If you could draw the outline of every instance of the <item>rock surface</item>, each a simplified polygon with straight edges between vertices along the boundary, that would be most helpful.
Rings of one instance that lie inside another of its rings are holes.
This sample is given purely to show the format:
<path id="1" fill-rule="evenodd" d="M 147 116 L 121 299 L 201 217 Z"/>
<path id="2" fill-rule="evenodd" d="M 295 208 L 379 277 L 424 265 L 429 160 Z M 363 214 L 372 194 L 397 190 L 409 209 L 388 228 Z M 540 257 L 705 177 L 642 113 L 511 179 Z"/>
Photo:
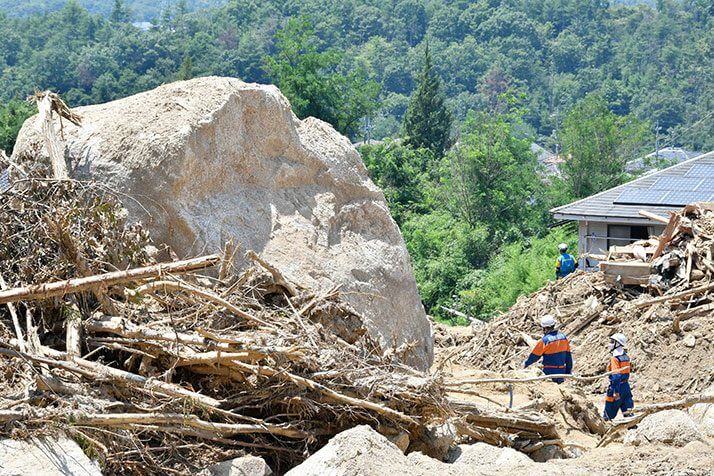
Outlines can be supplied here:
<path id="1" fill-rule="evenodd" d="M 203 470 L 200 474 L 202 476 L 271 476 L 272 471 L 264 460 L 259 457 L 249 455 L 218 463 Z"/>
<path id="2" fill-rule="evenodd" d="M 34 438 L 30 440 L 20 440 L 4 439 L 0 440 L 0 475 L 7 476 L 20 476 L 24 475 L 43 476 L 102 476 L 99 467 L 87 457 L 77 443 L 65 436 L 55 437 Z"/>
<path id="3" fill-rule="evenodd" d="M 334 437 L 322 448 L 301 464 L 288 472 L 285 476 L 374 476 L 412 474 L 416 476 L 427 476 L 435 473 L 423 468 L 419 469 L 393 444 L 385 437 L 368 426 L 362 425 L 343 432 Z"/>
<path id="4" fill-rule="evenodd" d="M 624 444 L 637 445 L 649 443 L 662 443 L 675 446 L 683 446 L 693 441 L 701 440 L 703 436 L 690 416 L 686 413 L 680 410 L 666 410 L 647 416 L 639 423 L 637 428 L 628 431 L 624 439 Z"/>
<path id="5" fill-rule="evenodd" d="M 467 465 L 474 468 L 478 466 L 486 466 L 490 467 L 497 466 L 513 466 L 533 464 L 533 461 L 526 455 L 511 448 L 500 448 L 484 443 L 476 443 L 469 445 L 461 444 L 454 448 L 449 454 L 448 461 L 456 465 Z"/>
<path id="6" fill-rule="evenodd" d="M 132 216 L 143 221 L 152 232 L 155 241 L 168 243 L 180 256 L 220 250 L 231 237 L 245 250 L 252 249 L 283 271 L 292 281 L 325 291 L 338 284 L 349 303 L 365 317 L 368 331 L 380 340 L 384 348 L 412 342 L 416 344 L 406 362 L 426 370 L 433 359 L 431 328 L 419 299 L 409 257 L 401 235 L 388 210 L 382 193 L 370 180 L 359 156 L 348 140 L 317 118 L 296 119 L 286 98 L 275 87 L 244 83 L 236 79 L 209 77 L 168 84 L 151 91 L 108 103 L 75 109 L 83 118 L 82 128 L 63 123 L 70 168 L 75 178 L 94 179 L 126 195 L 125 203 Z M 23 125 L 15 149 L 15 159 L 26 162 L 42 145 L 32 117 Z"/>
<path id="7" fill-rule="evenodd" d="M 691 407 L 688 412 L 701 431 L 709 437 L 714 437 L 714 404 L 696 404 Z M 705 393 L 710 394 L 714 394 L 714 384 L 705 390 Z"/>

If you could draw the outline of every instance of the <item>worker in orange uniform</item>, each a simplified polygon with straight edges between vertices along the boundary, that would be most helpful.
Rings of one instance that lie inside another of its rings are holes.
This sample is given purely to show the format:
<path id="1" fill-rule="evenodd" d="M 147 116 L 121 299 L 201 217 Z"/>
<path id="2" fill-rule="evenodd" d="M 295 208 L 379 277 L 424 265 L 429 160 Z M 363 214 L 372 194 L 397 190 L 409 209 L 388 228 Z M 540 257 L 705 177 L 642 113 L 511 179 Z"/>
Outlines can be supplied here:
<path id="1" fill-rule="evenodd" d="M 556 321 L 552 315 L 545 315 L 541 320 L 541 326 L 544 332 L 544 336 L 538 341 L 524 365 L 527 367 L 543 358 L 543 371 L 546 375 L 559 374 L 572 374 L 572 356 L 569 342 L 565 334 L 556 330 Z M 554 378 L 553 381 L 559 384 L 563 382 L 564 378 Z"/>
<path id="2" fill-rule="evenodd" d="M 607 368 L 608 372 L 617 370 L 618 372 L 609 376 L 610 383 L 606 395 L 606 401 L 603 416 L 605 420 L 613 420 L 621 409 L 624 417 L 629 417 L 634 406 L 629 380 L 631 365 L 630 359 L 626 352 L 627 337 L 619 332 L 610 337 L 609 349 L 612 355 L 610 362 Z"/>

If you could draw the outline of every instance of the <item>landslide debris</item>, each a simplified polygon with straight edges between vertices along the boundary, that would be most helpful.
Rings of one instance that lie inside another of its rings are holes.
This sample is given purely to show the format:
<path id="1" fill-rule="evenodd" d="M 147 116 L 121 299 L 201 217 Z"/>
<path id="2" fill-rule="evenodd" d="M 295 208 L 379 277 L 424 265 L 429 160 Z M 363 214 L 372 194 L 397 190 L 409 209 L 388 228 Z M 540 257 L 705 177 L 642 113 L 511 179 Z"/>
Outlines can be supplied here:
<path id="1" fill-rule="evenodd" d="M 633 383 L 638 399 L 663 400 L 678 395 L 700 392 L 714 382 L 714 269 L 712 254 L 714 250 L 714 204 L 694 204 L 673 215 L 662 237 L 637 243 L 630 247 L 621 247 L 609 257 L 607 272 L 586 273 L 579 271 L 563 279 L 548 283 L 543 289 L 520 299 L 506 313 L 490 322 L 474 328 L 475 333 L 468 342 L 459 345 L 453 358 L 458 361 L 498 372 L 520 369 L 531 348 L 533 340 L 540 337 L 539 318 L 548 312 L 555 315 L 560 327 L 570 337 L 575 363 L 575 373 L 586 376 L 604 373 L 609 357 L 607 346 L 609 336 L 616 332 L 623 332 L 629 338 L 628 349 L 633 361 Z M 644 267 L 649 271 L 645 285 L 629 286 L 621 283 L 629 276 L 612 274 L 613 269 L 625 270 Z M 607 379 L 601 379 L 592 384 L 594 390 L 603 391 Z M 617 266 L 624 261 L 628 267 Z"/>

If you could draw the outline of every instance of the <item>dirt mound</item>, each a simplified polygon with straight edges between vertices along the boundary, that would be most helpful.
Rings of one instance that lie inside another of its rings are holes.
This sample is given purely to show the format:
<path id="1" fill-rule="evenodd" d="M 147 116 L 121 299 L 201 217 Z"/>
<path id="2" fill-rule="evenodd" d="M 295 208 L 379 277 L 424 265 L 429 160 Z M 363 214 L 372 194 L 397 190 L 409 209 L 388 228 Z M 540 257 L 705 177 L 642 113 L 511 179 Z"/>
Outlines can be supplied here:
<path id="1" fill-rule="evenodd" d="M 636 252 L 648 261 L 636 261 L 630 256 L 627 262 L 652 270 L 646 286 L 626 286 L 621 284 L 622 276 L 614 276 L 601 272 L 591 273 L 577 272 L 564 279 L 552 282 L 536 293 L 522 298 L 502 316 L 476 329 L 476 335 L 455 352 L 458 361 L 498 372 L 521 368 L 535 340 L 542 335 L 538 322 L 545 313 L 555 314 L 561 328 L 571 340 L 574 358 L 574 373 L 587 376 L 604 373 L 609 357 L 607 346 L 609 336 L 616 332 L 623 332 L 629 338 L 628 349 L 633 361 L 633 387 L 638 399 L 650 398 L 660 400 L 679 394 L 701 391 L 714 382 L 714 295 L 712 253 L 714 249 L 714 212 L 710 205 L 687 206 L 681 213 L 673 215 L 665 233 L 649 252 Z M 592 384 L 601 391 L 607 382 L 603 379 Z"/>

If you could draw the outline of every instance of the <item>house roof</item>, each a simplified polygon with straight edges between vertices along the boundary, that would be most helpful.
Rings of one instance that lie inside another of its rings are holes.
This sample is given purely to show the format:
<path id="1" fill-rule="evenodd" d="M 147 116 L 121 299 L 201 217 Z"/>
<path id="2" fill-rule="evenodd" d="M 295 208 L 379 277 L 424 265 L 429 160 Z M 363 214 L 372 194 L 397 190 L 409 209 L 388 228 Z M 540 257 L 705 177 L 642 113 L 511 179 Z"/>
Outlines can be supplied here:
<path id="1" fill-rule="evenodd" d="M 685 204 L 673 203 L 684 198 L 687 202 L 714 201 L 714 162 L 714 151 L 713 151 L 639 178 L 624 184 L 566 205 L 552 209 L 551 213 L 559 220 L 625 221 L 626 222 L 651 223 L 651 221 L 639 215 L 640 209 L 666 216 L 669 211 L 679 210 Z M 687 181 L 695 182 L 694 176 L 700 179 L 695 189 Z M 679 197 L 669 202 L 662 196 Z"/>

